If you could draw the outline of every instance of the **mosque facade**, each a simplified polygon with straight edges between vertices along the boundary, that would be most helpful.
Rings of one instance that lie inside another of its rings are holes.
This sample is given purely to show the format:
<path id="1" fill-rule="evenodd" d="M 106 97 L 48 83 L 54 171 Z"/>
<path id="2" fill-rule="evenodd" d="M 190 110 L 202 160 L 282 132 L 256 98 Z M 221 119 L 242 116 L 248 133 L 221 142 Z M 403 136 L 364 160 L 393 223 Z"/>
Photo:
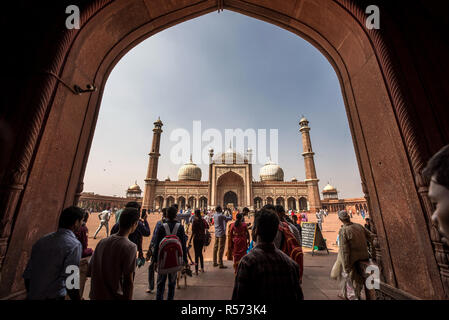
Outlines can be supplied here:
<path id="1" fill-rule="evenodd" d="M 322 191 L 323 197 L 320 196 L 312 146 L 310 135 L 309 121 L 303 117 L 299 123 L 302 140 L 302 154 L 305 166 L 305 180 L 301 181 L 294 178 L 290 181 L 284 181 L 284 170 L 277 164 L 270 160 L 259 170 L 259 180 L 253 179 L 252 150 L 248 149 L 244 154 L 237 153 L 230 146 L 226 152 L 215 154 L 213 149 L 209 149 L 208 180 L 202 182 L 203 172 L 192 160 L 181 166 L 178 171 L 178 180 L 169 179 L 159 180 L 157 176 L 158 164 L 160 155 L 159 151 L 163 122 L 159 119 L 154 123 L 153 137 L 143 195 L 140 187 L 137 182 L 126 190 L 126 197 L 107 196 L 86 192 L 82 193 L 78 203 L 81 207 L 94 211 L 99 211 L 109 208 L 113 209 L 122 207 L 129 201 L 135 201 L 141 204 L 143 209 L 150 211 L 158 211 L 165 207 L 177 204 L 180 209 L 185 209 L 188 205 L 192 208 L 209 209 L 218 206 L 241 209 L 246 206 L 251 210 L 256 210 L 267 204 L 281 204 L 287 209 L 313 211 L 323 208 L 332 212 L 344 209 L 356 211 L 363 209 L 367 210 L 366 198 L 338 199 L 338 190 L 329 184 Z"/>
<path id="2" fill-rule="evenodd" d="M 157 210 L 177 203 L 181 210 L 188 205 L 192 208 L 210 209 L 219 205 L 223 207 L 234 207 L 240 209 L 247 207 L 252 210 L 256 210 L 267 204 L 281 204 L 287 209 L 314 211 L 323 207 L 320 195 L 310 135 L 309 122 L 304 116 L 299 122 L 303 150 L 302 154 L 305 165 L 305 180 L 299 182 L 295 177 L 290 181 L 284 181 L 284 170 L 277 164 L 270 160 L 259 170 L 259 180 L 253 179 L 252 150 L 248 149 L 244 154 L 238 153 L 231 148 L 222 153 L 215 154 L 213 149 L 209 149 L 208 180 L 202 182 L 203 171 L 191 160 L 179 168 L 177 181 L 172 181 L 168 178 L 162 181 L 157 178 L 157 168 L 160 155 L 159 151 L 163 122 L 159 119 L 154 123 L 153 138 L 142 202 L 142 209 Z M 363 197 L 358 201 L 366 201 Z"/>

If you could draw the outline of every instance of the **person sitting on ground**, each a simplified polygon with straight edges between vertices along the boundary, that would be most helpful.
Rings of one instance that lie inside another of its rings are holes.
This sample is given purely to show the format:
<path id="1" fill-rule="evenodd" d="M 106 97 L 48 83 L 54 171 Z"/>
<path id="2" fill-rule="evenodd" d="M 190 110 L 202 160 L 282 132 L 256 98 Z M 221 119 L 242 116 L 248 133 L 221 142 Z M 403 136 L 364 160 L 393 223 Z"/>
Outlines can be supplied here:
<path id="1" fill-rule="evenodd" d="M 84 210 L 78 207 L 72 206 L 63 210 L 59 219 L 59 226 L 57 231 L 44 236 L 37 241 L 33 246 L 31 251 L 31 255 L 23 275 L 28 300 L 64 300 L 67 294 L 71 300 L 80 300 L 79 289 L 67 289 L 66 282 L 67 277 L 71 274 L 67 267 L 79 267 L 82 254 L 82 246 L 80 242 L 76 237 L 74 233 L 80 228 L 84 215 Z"/>
<path id="2" fill-rule="evenodd" d="M 127 207 L 122 212 L 119 221 L 119 228 L 118 232 L 104 239 L 99 242 L 89 263 L 88 274 L 91 278 L 91 287 L 89 296 L 91 300 L 132 300 L 137 248 L 136 244 L 129 240 L 129 235 L 137 229 L 140 213 L 136 208 Z"/>
<path id="3" fill-rule="evenodd" d="M 244 255 L 246 255 L 248 248 L 250 244 L 250 237 L 248 229 L 246 224 L 243 220 L 243 215 L 239 213 L 236 216 L 236 221 L 230 225 L 228 233 L 228 243 L 227 260 L 234 260 L 234 270 L 237 274 L 237 268 L 240 261 Z"/>
<path id="4" fill-rule="evenodd" d="M 361 292 L 363 288 L 364 278 L 357 268 L 357 263 L 361 261 L 368 261 L 370 257 L 367 242 L 368 240 L 374 248 L 374 243 L 375 235 L 361 225 L 356 223 L 351 223 L 350 216 L 346 210 L 338 211 L 338 217 L 343 224 L 340 230 L 338 239 L 339 243 L 339 250 L 337 260 L 334 265 L 331 272 L 331 279 L 337 279 L 340 283 L 341 289 L 340 298 L 350 300 L 359 300 L 361 296 Z"/>
<path id="5" fill-rule="evenodd" d="M 276 248 L 273 242 L 279 227 L 279 218 L 273 211 L 263 208 L 255 221 L 254 230 L 257 240 L 257 246 L 241 259 L 237 272 L 233 291 L 232 300 L 249 301 L 294 301 L 303 300 L 303 293 L 300 285 L 299 274 L 299 265 L 283 252 Z"/>
<path id="6" fill-rule="evenodd" d="M 449 145 L 446 145 L 431 158 L 423 172 L 423 175 L 427 178 L 430 183 L 429 186 L 428 194 L 430 201 L 436 206 L 432 216 L 432 222 L 440 234 L 442 242 L 449 246 Z"/>
<path id="7" fill-rule="evenodd" d="M 177 229 L 176 236 L 180 239 L 183 255 L 183 263 L 187 266 L 187 259 L 186 236 L 183 226 L 176 220 L 177 210 L 174 206 L 167 209 L 167 221 L 159 228 L 156 236 L 154 253 L 153 253 L 156 265 L 158 261 L 159 247 L 160 243 L 167 235 L 164 224 L 168 228 L 170 232 L 174 232 L 175 226 Z M 174 273 L 162 274 L 158 273 L 156 300 L 163 300 L 164 293 L 165 289 L 165 285 L 168 277 L 168 295 L 167 300 L 173 300 L 174 298 L 177 275 L 177 272 L 172 272 Z"/>

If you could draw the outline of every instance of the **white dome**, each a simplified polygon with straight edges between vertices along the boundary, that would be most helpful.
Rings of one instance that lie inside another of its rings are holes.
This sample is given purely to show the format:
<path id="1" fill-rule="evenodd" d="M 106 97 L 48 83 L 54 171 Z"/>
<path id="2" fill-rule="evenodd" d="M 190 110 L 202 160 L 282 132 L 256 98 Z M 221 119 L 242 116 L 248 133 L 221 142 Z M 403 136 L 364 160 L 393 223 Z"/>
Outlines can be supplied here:
<path id="1" fill-rule="evenodd" d="M 224 153 L 220 153 L 213 157 L 213 161 L 216 163 L 221 164 L 219 163 L 228 164 L 240 164 L 247 163 L 247 158 L 245 157 L 241 154 L 236 152 L 230 147 Z"/>
<path id="2" fill-rule="evenodd" d="M 323 192 L 335 192 L 337 191 L 336 188 L 335 188 L 331 185 L 329 183 L 323 188 Z"/>
<path id="3" fill-rule="evenodd" d="M 190 158 L 190 162 L 183 165 L 178 171 L 178 180 L 180 181 L 187 180 L 200 181 L 202 173 L 200 168 L 195 164 L 194 164 Z"/>
<path id="4" fill-rule="evenodd" d="M 137 180 L 134 185 L 129 186 L 128 191 L 129 192 L 141 192 L 141 188 L 140 187 L 137 183 Z"/>
<path id="5" fill-rule="evenodd" d="M 261 181 L 283 181 L 284 179 L 284 173 L 282 168 L 278 165 L 270 161 L 267 163 L 261 168 L 259 173 Z"/>

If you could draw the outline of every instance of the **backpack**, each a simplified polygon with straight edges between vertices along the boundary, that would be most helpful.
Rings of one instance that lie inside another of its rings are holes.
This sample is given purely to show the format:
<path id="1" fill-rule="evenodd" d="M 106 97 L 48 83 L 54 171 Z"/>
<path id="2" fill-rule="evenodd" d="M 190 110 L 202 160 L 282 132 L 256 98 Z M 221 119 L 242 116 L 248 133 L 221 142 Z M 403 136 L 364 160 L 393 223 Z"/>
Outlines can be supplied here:
<path id="1" fill-rule="evenodd" d="M 279 225 L 279 229 L 283 234 L 283 239 L 282 243 L 281 250 L 289 256 L 293 260 L 298 264 L 299 268 L 299 278 L 302 282 L 303 268 L 303 256 L 302 247 L 301 247 L 291 231 L 288 224 L 282 221 Z"/>
<path id="2" fill-rule="evenodd" d="M 205 231 L 205 235 L 204 246 L 208 246 L 211 242 L 211 235 L 209 231 L 209 230 L 206 229 Z"/>
<path id="3" fill-rule="evenodd" d="M 176 236 L 180 223 L 176 223 L 173 229 L 173 232 L 170 233 L 169 227 L 167 223 L 164 223 L 162 226 L 164 227 L 166 235 L 160 243 L 159 245 L 158 262 L 157 268 L 159 274 L 167 274 L 174 273 L 180 271 L 183 267 L 184 263 L 183 258 L 183 252 L 181 242 L 177 235 Z"/>

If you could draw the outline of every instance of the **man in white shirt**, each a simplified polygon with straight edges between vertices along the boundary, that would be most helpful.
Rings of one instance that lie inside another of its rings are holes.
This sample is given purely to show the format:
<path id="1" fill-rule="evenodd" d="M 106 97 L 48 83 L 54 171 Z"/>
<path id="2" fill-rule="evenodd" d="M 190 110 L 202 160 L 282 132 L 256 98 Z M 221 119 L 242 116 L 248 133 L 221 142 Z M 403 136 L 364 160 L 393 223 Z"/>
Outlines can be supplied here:
<path id="1" fill-rule="evenodd" d="M 106 236 L 109 236 L 109 220 L 111 215 L 111 211 L 109 209 L 103 211 L 99 214 L 100 222 L 100 224 L 95 233 L 93 238 L 96 239 L 96 236 L 103 226 L 106 228 Z"/>

